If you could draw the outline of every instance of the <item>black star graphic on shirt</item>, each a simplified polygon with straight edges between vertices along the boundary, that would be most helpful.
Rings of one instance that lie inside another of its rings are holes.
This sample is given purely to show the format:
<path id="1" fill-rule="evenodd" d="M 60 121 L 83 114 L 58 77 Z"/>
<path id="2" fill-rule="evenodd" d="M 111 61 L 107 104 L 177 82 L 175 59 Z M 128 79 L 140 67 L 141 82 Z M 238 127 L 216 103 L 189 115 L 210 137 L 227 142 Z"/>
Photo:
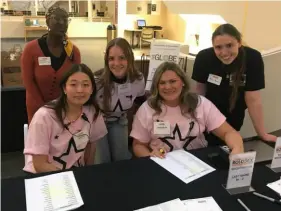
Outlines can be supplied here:
<path id="1" fill-rule="evenodd" d="M 133 96 L 131 94 L 130 96 L 126 96 L 126 98 L 128 98 L 132 101 Z"/>
<path id="2" fill-rule="evenodd" d="M 120 99 L 118 99 L 118 100 L 114 108 L 113 107 L 113 111 L 114 113 L 119 106 L 120 111 L 126 111 L 129 109 L 123 109 Z"/>
<path id="3" fill-rule="evenodd" d="M 190 127 L 187 137 L 183 138 L 180 130 L 178 124 L 176 124 L 174 130 L 173 129 L 173 134 L 172 136 L 168 136 L 160 138 L 159 139 L 163 141 L 165 144 L 169 146 L 171 152 L 172 150 L 173 152 L 173 145 L 167 140 L 175 140 L 176 136 L 176 133 L 180 141 L 186 141 L 186 142 L 183 147 L 186 151 L 186 147 L 190 144 L 190 142 L 193 140 L 198 136 L 189 136 L 189 134 L 191 131 L 193 127 L 192 123 L 191 125 L 190 123 Z"/>
<path id="4" fill-rule="evenodd" d="M 63 165 L 63 169 L 62 167 L 63 170 L 67 168 L 66 167 L 67 163 L 62 159 L 64 156 L 68 156 L 70 152 L 72 147 L 73 147 L 75 153 L 79 153 L 84 151 L 85 149 L 86 148 L 81 149 L 77 149 L 77 147 L 73 137 L 72 137 L 69 142 L 66 152 L 65 152 L 61 155 L 59 157 L 53 156 L 53 160 L 54 160 Z"/>

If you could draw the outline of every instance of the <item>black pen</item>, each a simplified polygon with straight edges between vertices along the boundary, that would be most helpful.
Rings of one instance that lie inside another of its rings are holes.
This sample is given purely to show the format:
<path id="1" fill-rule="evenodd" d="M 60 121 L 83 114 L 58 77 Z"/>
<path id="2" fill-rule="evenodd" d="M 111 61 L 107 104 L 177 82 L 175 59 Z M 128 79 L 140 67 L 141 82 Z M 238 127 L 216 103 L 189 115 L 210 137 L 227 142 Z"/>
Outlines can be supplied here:
<path id="1" fill-rule="evenodd" d="M 264 199 L 266 199 L 274 203 L 281 205 L 281 202 L 275 199 L 261 194 L 256 192 L 253 192 L 253 194 Z"/>

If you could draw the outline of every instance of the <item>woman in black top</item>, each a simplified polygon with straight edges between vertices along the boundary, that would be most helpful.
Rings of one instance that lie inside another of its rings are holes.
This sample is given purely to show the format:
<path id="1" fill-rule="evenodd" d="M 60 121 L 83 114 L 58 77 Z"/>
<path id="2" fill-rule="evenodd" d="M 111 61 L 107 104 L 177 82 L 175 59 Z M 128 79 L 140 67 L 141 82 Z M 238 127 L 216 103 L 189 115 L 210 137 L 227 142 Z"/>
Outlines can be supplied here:
<path id="1" fill-rule="evenodd" d="M 200 51 L 195 60 L 192 77 L 197 83 L 196 88 L 198 93 L 205 96 L 214 103 L 217 107 L 226 117 L 229 124 L 237 130 L 239 131 L 243 124 L 246 107 L 248 109 L 252 122 L 257 133 L 264 141 L 276 141 L 277 137 L 269 134 L 265 131 L 263 116 L 263 112 L 261 100 L 260 90 L 265 88 L 264 70 L 264 66 L 261 53 L 254 49 L 242 45 L 241 33 L 231 24 L 222 24 L 213 32 L 212 39 L 213 47 Z M 209 134 L 206 137 L 210 144 L 216 143 L 220 142 L 213 136 Z"/>

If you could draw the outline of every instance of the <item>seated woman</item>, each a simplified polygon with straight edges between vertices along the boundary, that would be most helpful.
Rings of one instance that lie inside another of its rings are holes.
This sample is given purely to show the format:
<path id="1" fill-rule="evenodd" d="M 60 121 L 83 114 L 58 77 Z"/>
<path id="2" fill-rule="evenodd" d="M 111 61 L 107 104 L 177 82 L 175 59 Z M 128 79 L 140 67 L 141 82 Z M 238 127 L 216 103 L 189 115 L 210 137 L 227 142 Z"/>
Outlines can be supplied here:
<path id="1" fill-rule="evenodd" d="M 134 138 L 133 145 L 133 151 L 137 157 L 150 156 L 164 157 L 165 153 L 182 148 L 186 150 L 207 147 L 207 142 L 204 137 L 203 133 L 206 129 L 225 141 L 228 146 L 232 151 L 232 154 L 242 153 L 244 151 L 242 139 L 238 132 L 233 129 L 226 121 L 226 119 L 214 105 L 206 98 L 189 92 L 189 83 L 185 74 L 177 64 L 169 62 L 163 62 L 157 69 L 153 78 L 151 89 L 151 95 L 147 101 L 140 107 L 134 119 L 132 130 L 130 135 Z"/>
<path id="2" fill-rule="evenodd" d="M 95 145 L 96 141 L 107 135 L 107 130 L 103 118 L 100 113 L 96 101 L 95 103 L 96 87 L 94 77 L 92 71 L 84 64 L 74 64 L 70 70 L 65 73 L 60 83 L 60 87 L 63 94 L 57 99 L 40 108 L 35 114 L 30 124 L 24 150 L 25 158 L 25 164 L 24 171 L 32 173 L 48 172 L 94 164 Z"/>

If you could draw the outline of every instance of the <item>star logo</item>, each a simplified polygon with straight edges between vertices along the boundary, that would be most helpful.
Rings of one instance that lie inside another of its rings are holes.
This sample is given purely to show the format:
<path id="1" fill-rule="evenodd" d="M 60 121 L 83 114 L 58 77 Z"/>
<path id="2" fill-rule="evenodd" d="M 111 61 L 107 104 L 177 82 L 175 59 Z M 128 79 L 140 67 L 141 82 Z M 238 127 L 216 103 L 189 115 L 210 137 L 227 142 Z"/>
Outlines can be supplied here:
<path id="1" fill-rule="evenodd" d="M 131 102 L 133 97 L 132 95 L 129 96 L 127 96 L 125 97 L 130 99 Z"/>
<path id="2" fill-rule="evenodd" d="M 173 134 L 172 136 L 168 136 L 160 138 L 159 139 L 163 141 L 165 144 L 169 146 L 171 152 L 172 150 L 173 152 L 173 145 L 168 141 L 171 140 L 175 140 L 177 136 L 180 142 L 186 142 L 183 147 L 186 151 L 187 150 L 187 146 L 198 136 L 189 136 L 190 133 L 193 128 L 193 125 L 195 124 L 190 124 L 190 128 L 188 133 L 186 137 L 183 138 L 180 130 L 178 124 L 176 124 L 172 134 Z"/>
<path id="3" fill-rule="evenodd" d="M 66 170 L 67 162 L 63 160 L 63 157 L 65 157 L 71 154 L 69 153 L 72 151 L 76 152 L 74 153 L 79 153 L 84 151 L 85 149 L 86 148 L 81 149 L 77 149 L 77 147 L 73 137 L 72 137 L 69 142 L 66 152 L 65 152 L 59 156 L 58 157 L 54 156 L 53 155 L 53 160 L 57 161 L 58 163 L 62 164 L 63 168 L 62 167 L 63 171 L 65 168 Z M 78 165 L 81 165 L 79 161 L 78 160 Z M 72 149 L 74 150 L 71 150 Z"/>
<path id="4" fill-rule="evenodd" d="M 130 109 L 123 109 L 120 99 L 118 99 L 118 100 L 114 108 L 113 107 L 113 111 L 114 113 L 117 109 L 118 107 L 120 111 L 126 111 Z"/>

